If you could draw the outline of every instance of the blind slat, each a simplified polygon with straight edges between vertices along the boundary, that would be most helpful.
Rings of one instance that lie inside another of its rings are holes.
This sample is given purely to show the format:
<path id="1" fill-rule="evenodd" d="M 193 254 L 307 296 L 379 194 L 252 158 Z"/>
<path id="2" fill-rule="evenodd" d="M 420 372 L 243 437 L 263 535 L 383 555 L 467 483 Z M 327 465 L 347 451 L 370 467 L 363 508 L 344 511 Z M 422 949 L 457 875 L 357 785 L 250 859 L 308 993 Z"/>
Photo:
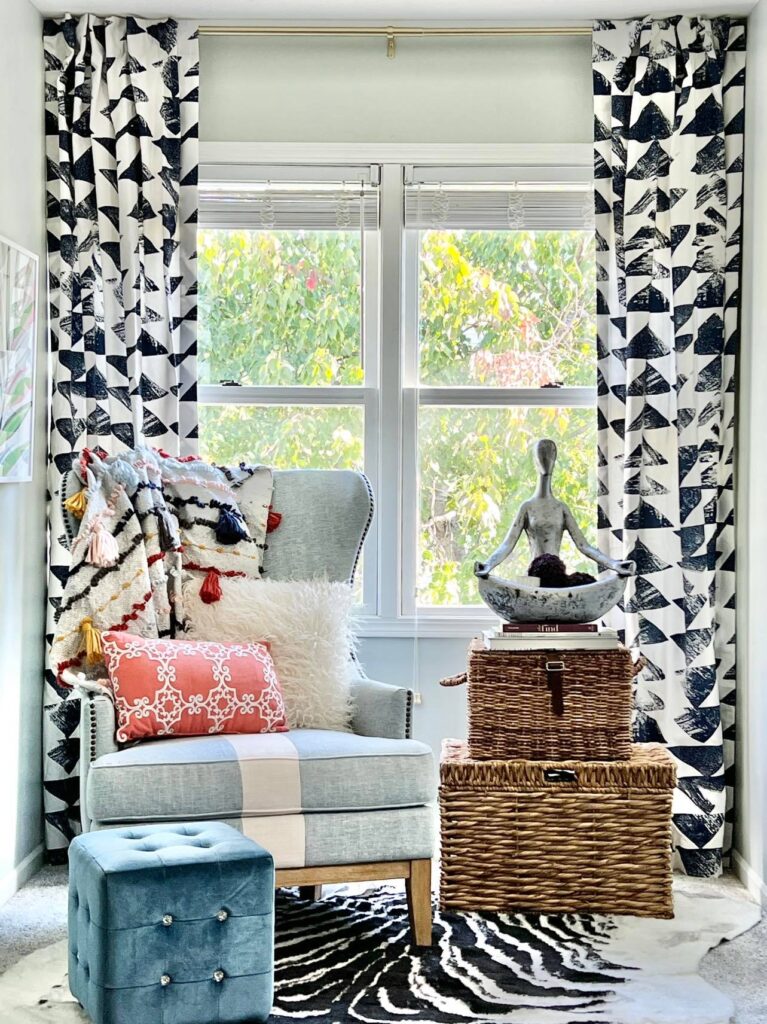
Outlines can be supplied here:
<path id="1" fill-rule="evenodd" d="M 537 188 L 531 190 L 466 188 L 458 189 L 443 188 L 427 185 L 412 185 L 405 188 L 405 226 L 409 228 L 429 229 L 544 230 L 591 230 L 594 224 L 593 193 L 589 190 L 549 190 Z"/>
<path id="2" fill-rule="evenodd" d="M 201 188 L 199 210 L 200 227 L 241 228 L 275 230 L 359 230 L 362 214 L 366 230 L 376 230 L 379 222 L 378 190 L 371 188 L 362 195 L 344 190 L 315 192 L 289 192 L 263 191 L 246 195 L 235 192 L 227 193 L 207 193 Z"/>

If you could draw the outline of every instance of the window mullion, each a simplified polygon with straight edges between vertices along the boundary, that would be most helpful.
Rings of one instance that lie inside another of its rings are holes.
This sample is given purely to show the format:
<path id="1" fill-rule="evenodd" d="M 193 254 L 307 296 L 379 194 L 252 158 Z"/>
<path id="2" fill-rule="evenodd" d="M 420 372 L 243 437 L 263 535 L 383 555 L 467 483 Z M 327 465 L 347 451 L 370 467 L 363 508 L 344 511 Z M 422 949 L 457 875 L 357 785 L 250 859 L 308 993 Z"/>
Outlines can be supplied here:
<path id="1" fill-rule="evenodd" d="M 419 475 L 418 420 L 419 398 L 418 373 L 419 237 L 418 232 L 405 230 L 403 264 L 404 269 L 402 338 L 403 354 L 403 430 L 402 439 L 403 481 L 401 501 L 402 535 L 402 561 L 401 568 L 402 586 L 400 614 L 412 617 L 416 612 L 416 587 L 418 570 L 419 506 Z"/>
<path id="2" fill-rule="evenodd" d="M 380 294 L 381 283 L 380 262 L 380 237 L 377 231 L 374 235 L 367 234 L 365 240 L 364 280 L 362 284 L 362 356 L 365 378 L 364 423 L 364 468 L 377 502 L 380 491 Z M 379 608 L 379 585 L 380 567 L 378 553 L 378 541 L 381 517 L 375 515 L 366 539 L 363 574 L 363 604 L 368 614 L 377 615 Z"/>
<path id="3" fill-rule="evenodd" d="M 399 570 L 402 554 L 401 493 L 402 483 L 402 353 L 401 349 L 402 293 L 403 191 L 401 164 L 384 164 L 382 168 L 380 195 L 381 282 L 380 396 L 379 439 L 378 545 L 379 549 L 379 614 L 389 618 L 397 617 L 401 606 L 401 582 Z"/>

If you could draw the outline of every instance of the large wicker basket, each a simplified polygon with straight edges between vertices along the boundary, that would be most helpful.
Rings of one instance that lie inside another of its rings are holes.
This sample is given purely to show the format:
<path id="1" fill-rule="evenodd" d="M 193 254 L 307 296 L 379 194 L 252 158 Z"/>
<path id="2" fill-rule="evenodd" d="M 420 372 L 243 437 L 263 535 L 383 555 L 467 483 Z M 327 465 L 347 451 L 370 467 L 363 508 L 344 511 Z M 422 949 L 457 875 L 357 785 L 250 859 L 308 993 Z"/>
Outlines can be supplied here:
<path id="1" fill-rule="evenodd" d="M 663 918 L 673 917 L 671 850 L 671 803 L 676 773 L 671 756 L 658 744 L 634 744 L 629 760 L 617 762 L 476 761 L 470 758 L 465 744 L 450 739 L 444 742 L 441 766 L 441 873 L 440 902 L 443 909 L 498 911 L 531 911 L 550 914 L 573 912 L 623 914 Z"/>
<path id="2" fill-rule="evenodd" d="M 558 650 L 510 651 L 486 649 L 481 640 L 475 640 L 470 647 L 468 673 L 442 680 L 441 685 L 449 686 L 468 681 L 468 739 L 470 754 L 474 759 L 617 760 L 629 758 L 630 750 L 633 664 L 629 652 L 622 647 L 614 650 Z"/>

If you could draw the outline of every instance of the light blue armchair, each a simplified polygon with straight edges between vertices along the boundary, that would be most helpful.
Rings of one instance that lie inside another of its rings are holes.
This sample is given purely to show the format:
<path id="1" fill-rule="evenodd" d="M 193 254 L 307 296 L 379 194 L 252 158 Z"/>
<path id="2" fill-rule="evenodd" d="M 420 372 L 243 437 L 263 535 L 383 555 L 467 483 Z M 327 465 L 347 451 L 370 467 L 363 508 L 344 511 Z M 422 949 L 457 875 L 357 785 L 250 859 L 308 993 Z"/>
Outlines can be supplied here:
<path id="1" fill-rule="evenodd" d="M 83 831 L 136 823 L 209 820 L 227 821 L 270 850 L 275 860 L 277 886 L 300 885 L 305 896 L 317 896 L 323 883 L 405 878 L 414 940 L 419 945 L 431 944 L 431 862 L 435 839 L 435 783 L 431 748 L 410 738 L 412 692 L 371 680 L 360 669 L 353 683 L 353 733 L 298 729 L 285 734 L 176 738 L 123 746 L 116 744 L 113 704 L 102 694 L 83 693 L 81 781 L 81 813 Z M 283 515 L 281 527 L 270 536 L 264 564 L 265 576 L 281 580 L 321 577 L 339 581 L 352 579 L 373 513 L 373 498 L 367 479 L 354 471 L 275 471 L 273 504 Z"/>

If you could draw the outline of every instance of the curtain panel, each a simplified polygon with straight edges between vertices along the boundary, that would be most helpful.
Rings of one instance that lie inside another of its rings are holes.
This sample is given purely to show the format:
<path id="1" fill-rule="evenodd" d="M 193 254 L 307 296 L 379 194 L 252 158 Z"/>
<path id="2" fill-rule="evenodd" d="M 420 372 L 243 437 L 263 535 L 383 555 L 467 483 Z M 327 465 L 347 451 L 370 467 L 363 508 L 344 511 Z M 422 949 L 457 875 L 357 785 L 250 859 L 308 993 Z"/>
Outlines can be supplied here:
<path id="1" fill-rule="evenodd" d="M 598 344 L 599 544 L 614 557 L 635 559 L 638 573 L 627 589 L 624 603 L 626 642 L 647 660 L 636 690 L 636 739 L 665 743 L 677 761 L 678 780 L 673 816 L 678 864 L 690 875 L 718 874 L 730 842 L 735 682 L 735 570 L 733 457 L 740 251 L 746 27 L 728 18 L 671 17 L 594 24 L 593 43 Z"/>
<path id="2" fill-rule="evenodd" d="M 88 15 L 44 22 L 48 266 L 51 375 L 49 470 L 49 529 L 48 644 L 52 637 L 69 562 L 62 506 L 62 477 L 85 448 L 113 454 L 142 442 L 182 455 L 196 452 L 196 241 L 198 144 L 198 48 L 195 24 Z M 57 680 L 47 665 L 44 706 L 44 773 L 48 852 L 63 851 L 78 826 L 79 702 Z"/>

